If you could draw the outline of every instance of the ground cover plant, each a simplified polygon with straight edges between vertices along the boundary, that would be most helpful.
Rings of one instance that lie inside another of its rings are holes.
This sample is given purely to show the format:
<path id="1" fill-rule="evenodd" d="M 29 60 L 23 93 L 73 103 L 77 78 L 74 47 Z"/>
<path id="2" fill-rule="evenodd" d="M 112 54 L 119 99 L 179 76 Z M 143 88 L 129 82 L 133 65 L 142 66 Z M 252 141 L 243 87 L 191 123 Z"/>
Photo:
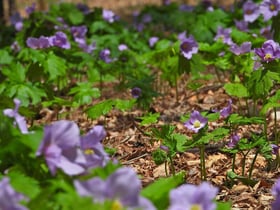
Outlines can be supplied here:
<path id="1" fill-rule="evenodd" d="M 222 8 L 208 1 L 202 1 L 195 6 L 164 1 L 163 6 L 147 6 L 133 14 L 128 21 L 109 10 L 102 8 L 91 8 L 83 4 L 63 3 L 51 5 L 48 11 L 38 11 L 35 3 L 26 8 L 26 18 L 16 14 L 10 18 L 11 24 L 4 26 L 0 33 L 0 148 L 0 209 L 64 209 L 98 209 L 102 210 L 137 209 L 157 209 L 161 210 L 196 209 L 210 210 L 215 209 L 280 209 L 279 152 L 279 103 L 280 15 L 280 0 L 235 1 L 231 8 Z"/>

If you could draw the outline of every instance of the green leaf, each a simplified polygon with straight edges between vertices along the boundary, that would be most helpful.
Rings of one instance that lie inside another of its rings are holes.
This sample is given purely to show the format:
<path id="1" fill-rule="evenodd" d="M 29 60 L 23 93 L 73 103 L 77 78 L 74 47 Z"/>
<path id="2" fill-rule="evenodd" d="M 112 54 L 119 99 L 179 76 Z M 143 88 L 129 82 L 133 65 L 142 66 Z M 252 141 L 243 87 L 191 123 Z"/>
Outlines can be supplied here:
<path id="1" fill-rule="evenodd" d="M 130 109 L 135 105 L 136 101 L 135 99 L 129 100 L 124 100 L 116 99 L 115 102 L 115 107 L 120 110 L 123 111 L 129 110 Z"/>
<path id="2" fill-rule="evenodd" d="M 44 63 L 43 62 L 44 69 L 49 75 L 48 81 L 52 81 L 58 78 L 58 77 L 62 77 L 66 76 L 66 62 L 63 58 L 56 56 L 51 50 L 48 55 Z"/>
<path id="3" fill-rule="evenodd" d="M 76 87 L 71 88 L 68 94 L 70 95 L 74 95 L 74 97 L 73 99 L 81 105 L 88 104 L 92 103 L 92 99 L 100 97 L 100 90 L 97 88 L 92 87 L 92 84 L 88 82 L 78 82 Z"/>
<path id="4" fill-rule="evenodd" d="M 113 109 L 113 105 L 115 105 L 115 101 L 114 101 L 110 99 L 108 100 L 106 100 L 97 104 L 96 104 L 88 109 L 87 108 L 86 112 L 91 119 L 96 119 L 102 115 L 104 115 L 111 111 Z"/>
<path id="5" fill-rule="evenodd" d="M 28 147 L 33 151 L 35 157 L 35 154 L 38 149 L 42 139 L 43 139 L 43 130 L 37 130 L 21 136 L 19 140 L 20 142 Z"/>
<path id="6" fill-rule="evenodd" d="M 9 53 L 5 50 L 0 50 L 0 64 L 3 64 L 1 65 L 6 64 L 10 64 L 12 62 L 13 58 L 13 57 L 9 55 Z"/>
<path id="7" fill-rule="evenodd" d="M 174 135 L 173 133 L 173 137 L 176 141 L 176 150 L 179 152 L 185 152 L 187 148 L 186 145 L 185 147 L 187 141 L 189 141 L 185 135 L 175 133 Z"/>
<path id="8" fill-rule="evenodd" d="M 217 205 L 216 210 L 231 210 L 231 206 L 232 206 L 231 202 L 216 202 Z"/>
<path id="9" fill-rule="evenodd" d="M 184 172 L 180 172 L 174 176 L 166 178 L 161 178 L 156 181 L 143 189 L 141 192 L 141 195 L 149 199 L 155 205 L 157 209 L 167 209 L 169 204 L 169 191 L 173 189 L 179 185 L 184 183 L 185 181 L 185 174 Z"/>
<path id="10" fill-rule="evenodd" d="M 25 81 L 26 75 L 26 68 L 24 68 L 21 64 L 17 62 L 18 63 L 13 63 L 8 67 L 4 67 L 2 70 L 3 75 L 6 75 L 10 81 L 16 82 L 17 83 L 21 83 Z"/>
<path id="11" fill-rule="evenodd" d="M 240 83 L 228 83 L 224 85 L 224 88 L 227 94 L 229 94 L 231 96 L 235 96 L 241 98 L 246 97 L 250 96 L 249 95 L 248 91 L 246 87 Z"/>
<path id="12" fill-rule="evenodd" d="M 262 117 L 249 117 L 241 116 L 237 114 L 231 114 L 228 119 L 228 122 L 232 124 L 242 125 L 251 124 L 263 124 L 264 122 L 264 118 Z"/>
<path id="13" fill-rule="evenodd" d="M 40 191 L 40 189 L 38 181 L 30 177 L 29 177 L 22 173 L 17 171 L 11 170 L 8 174 L 11 180 L 11 184 L 15 189 L 17 191 L 22 193 L 31 199 L 35 197 Z"/>
<path id="14" fill-rule="evenodd" d="M 146 115 L 138 118 L 142 120 L 140 124 L 143 125 L 149 125 L 157 122 L 160 115 L 160 113 L 149 113 Z"/>

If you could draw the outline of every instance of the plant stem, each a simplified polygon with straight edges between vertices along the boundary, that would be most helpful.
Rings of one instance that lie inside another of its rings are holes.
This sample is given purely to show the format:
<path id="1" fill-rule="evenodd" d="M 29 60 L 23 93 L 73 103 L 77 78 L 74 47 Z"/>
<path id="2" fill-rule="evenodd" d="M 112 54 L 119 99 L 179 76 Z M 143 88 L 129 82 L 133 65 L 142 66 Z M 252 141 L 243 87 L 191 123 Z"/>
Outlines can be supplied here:
<path id="1" fill-rule="evenodd" d="M 259 151 L 258 149 L 254 157 L 249 170 L 249 174 L 248 178 L 251 179 L 252 173 L 256 159 L 259 153 Z"/>
<path id="2" fill-rule="evenodd" d="M 165 172 L 166 176 L 170 175 L 168 173 L 167 167 L 168 161 L 166 161 L 164 162 L 165 166 Z"/>
<path id="3" fill-rule="evenodd" d="M 200 156 L 201 172 L 201 179 L 205 181 L 206 181 L 206 174 L 205 159 L 205 146 L 204 144 L 199 147 L 200 151 Z"/>
<path id="4" fill-rule="evenodd" d="M 234 172 L 235 168 L 236 152 L 233 156 L 232 163 L 232 172 Z"/>
<path id="5" fill-rule="evenodd" d="M 242 176 L 246 175 L 245 174 L 245 168 L 246 158 L 249 152 L 248 150 L 245 155 L 242 150 L 243 159 L 242 160 Z"/>
<path id="6" fill-rule="evenodd" d="M 274 129 L 273 127 L 274 132 L 275 140 L 278 145 L 279 142 L 277 130 L 277 111 L 275 107 L 273 108 L 274 114 Z"/>
<path id="7" fill-rule="evenodd" d="M 175 176 L 175 169 L 173 160 L 171 155 L 168 155 L 169 159 L 170 159 L 171 171 L 172 175 Z"/>

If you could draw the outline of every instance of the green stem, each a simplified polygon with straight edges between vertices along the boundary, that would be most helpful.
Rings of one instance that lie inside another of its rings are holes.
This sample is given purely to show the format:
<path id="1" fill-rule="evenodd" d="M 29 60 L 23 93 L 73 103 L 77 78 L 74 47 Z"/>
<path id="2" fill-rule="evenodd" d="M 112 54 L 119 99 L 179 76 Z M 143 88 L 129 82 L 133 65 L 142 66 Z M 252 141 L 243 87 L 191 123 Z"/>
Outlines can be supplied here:
<path id="1" fill-rule="evenodd" d="M 166 176 L 168 176 L 167 163 L 169 162 L 165 161 L 164 165 L 165 163 L 165 172 Z"/>
<path id="2" fill-rule="evenodd" d="M 248 150 L 246 154 L 245 155 L 242 151 L 243 156 L 242 163 L 242 176 L 245 176 L 245 168 L 246 158 L 249 152 Z"/>
<path id="3" fill-rule="evenodd" d="M 175 169 L 173 160 L 170 154 L 169 156 L 168 156 L 170 160 L 171 170 L 172 175 L 175 176 Z"/>
<path id="4" fill-rule="evenodd" d="M 234 172 L 235 168 L 236 154 L 237 153 L 233 154 L 232 165 L 232 172 Z"/>
<path id="5" fill-rule="evenodd" d="M 204 144 L 199 147 L 200 149 L 200 156 L 201 172 L 201 179 L 205 181 L 206 181 L 206 174 L 205 159 L 205 146 Z"/>
<path id="6" fill-rule="evenodd" d="M 274 106 L 273 112 L 274 110 L 274 129 L 273 127 L 274 132 L 275 140 L 278 145 L 279 142 L 277 130 L 277 111 L 275 107 Z"/>
<path id="7" fill-rule="evenodd" d="M 249 174 L 248 178 L 251 179 L 252 173 L 256 159 L 259 153 L 259 151 L 258 149 L 254 157 L 249 170 Z"/>

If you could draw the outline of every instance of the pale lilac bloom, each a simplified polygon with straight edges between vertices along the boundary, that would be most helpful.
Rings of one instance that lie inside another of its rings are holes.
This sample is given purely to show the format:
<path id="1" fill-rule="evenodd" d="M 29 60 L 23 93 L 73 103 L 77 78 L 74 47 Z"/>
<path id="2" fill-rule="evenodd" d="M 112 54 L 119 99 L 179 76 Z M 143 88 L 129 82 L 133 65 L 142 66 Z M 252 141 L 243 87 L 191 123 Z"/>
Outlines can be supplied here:
<path id="1" fill-rule="evenodd" d="M 120 44 L 118 47 L 119 51 L 123 51 L 128 50 L 128 49 L 127 45 L 123 44 Z"/>
<path id="2" fill-rule="evenodd" d="M 23 28 L 23 20 L 19 13 L 17 11 L 15 14 L 10 17 L 11 24 L 14 26 L 17 31 L 21 31 Z"/>
<path id="3" fill-rule="evenodd" d="M 51 46 L 50 41 L 50 39 L 49 38 L 44 36 L 40 36 L 39 38 L 31 37 L 28 38 L 26 42 L 27 46 L 33 49 L 42 49 L 47 48 Z"/>
<path id="4" fill-rule="evenodd" d="M 277 153 L 278 155 L 279 147 L 279 146 L 275 144 L 271 144 L 272 152 L 272 154 L 276 155 Z"/>
<path id="5" fill-rule="evenodd" d="M 86 15 L 90 13 L 90 9 L 87 5 L 82 3 L 79 3 L 75 6 L 85 15 Z"/>
<path id="6" fill-rule="evenodd" d="M 67 35 L 63 32 L 60 31 L 56 32 L 54 36 L 49 37 L 49 39 L 51 46 L 54 46 L 59 47 L 65 49 L 70 49 L 71 45 L 70 47 L 70 42 L 68 40 Z"/>
<path id="7" fill-rule="evenodd" d="M 144 23 L 150 23 L 152 20 L 152 16 L 149 14 L 144 14 L 142 18 L 142 23 L 146 24 Z"/>
<path id="8" fill-rule="evenodd" d="M 265 21 L 267 21 L 269 20 L 273 17 L 277 15 L 280 9 L 280 1 L 278 0 L 264 0 L 260 5 L 260 11 L 263 16 Z"/>
<path id="9" fill-rule="evenodd" d="M 246 22 L 253 22 L 259 17 L 260 13 L 259 6 L 250 0 L 246 1 L 243 5 L 243 17 Z"/>
<path id="10" fill-rule="evenodd" d="M 218 188 L 215 187 L 211 185 L 207 182 L 204 182 L 199 185 L 198 186 L 190 184 L 185 184 L 171 190 L 169 195 L 170 199 L 170 205 L 168 209 L 169 210 L 189 210 L 193 209 L 210 210 L 215 210 L 217 205 L 213 202 L 218 192 Z"/>
<path id="11" fill-rule="evenodd" d="M 87 31 L 87 27 L 83 25 L 84 26 L 72 26 L 70 29 L 70 31 L 72 35 L 74 38 L 75 42 L 79 43 L 83 43 L 81 44 L 85 43 L 85 39 Z"/>
<path id="12" fill-rule="evenodd" d="M 131 210 L 141 209 L 142 210 L 154 210 L 156 209 L 150 201 L 140 195 L 141 186 L 141 182 L 138 177 L 136 173 L 132 168 L 126 167 L 121 167 L 113 173 L 105 180 L 98 177 L 95 177 L 85 181 L 81 181 L 75 180 L 74 185 L 79 195 L 82 196 L 92 197 L 93 202 L 97 202 L 102 203 L 106 200 L 111 200 L 115 205 L 119 206 L 119 209 L 127 208 Z"/>
<path id="13" fill-rule="evenodd" d="M 86 167 L 88 168 L 95 167 L 99 167 L 97 166 L 103 167 L 107 164 L 110 159 L 108 154 L 105 151 L 103 146 L 101 142 L 106 136 L 106 132 L 103 126 L 97 125 L 92 129 L 85 135 L 81 137 L 81 149 L 86 159 Z"/>
<path id="14" fill-rule="evenodd" d="M 17 41 L 14 41 L 11 46 L 10 46 L 13 51 L 15 52 L 19 52 L 21 49 L 21 48 Z"/>
<path id="15" fill-rule="evenodd" d="M 149 46 L 152 47 L 158 42 L 159 38 L 157 37 L 150 37 L 149 40 Z"/>
<path id="16" fill-rule="evenodd" d="M 195 132 L 196 133 L 206 125 L 208 121 L 208 119 L 202 116 L 199 112 L 195 110 L 195 111 L 192 112 L 190 116 L 190 119 L 184 123 L 184 126 L 189 129 Z"/>
<path id="17" fill-rule="evenodd" d="M 278 179 L 273 186 L 271 190 L 271 192 L 275 199 L 272 203 L 271 205 L 272 209 L 273 210 L 279 210 L 280 202 L 280 179 Z"/>
<path id="18" fill-rule="evenodd" d="M 139 98 L 141 96 L 142 92 L 141 88 L 137 87 L 135 87 L 131 89 L 131 94 L 133 98 Z"/>
<path id="19" fill-rule="evenodd" d="M 235 25 L 238 30 L 246 32 L 248 31 L 248 22 L 247 22 L 243 20 L 237 21 L 239 20 L 235 20 Z"/>
<path id="20" fill-rule="evenodd" d="M 115 15 L 113 11 L 105 9 L 103 9 L 102 14 L 103 19 L 108 22 L 111 23 L 113 23 L 115 20 Z"/>
<path id="21" fill-rule="evenodd" d="M 219 40 L 220 39 L 221 39 L 223 43 L 230 45 L 233 43 L 233 42 L 230 35 L 232 30 L 230 29 L 232 28 L 224 28 L 219 26 L 217 30 L 217 33 L 215 37 L 214 38 L 215 41 Z"/>
<path id="22" fill-rule="evenodd" d="M 28 133 L 27 123 L 26 122 L 25 118 L 21 115 L 20 115 L 18 111 L 20 106 L 21 102 L 20 100 L 15 98 L 13 101 L 14 101 L 15 107 L 14 109 L 4 109 L 3 112 L 4 115 L 14 119 L 15 120 L 14 123 L 20 130 L 22 134 L 24 134 Z"/>
<path id="23" fill-rule="evenodd" d="M 280 58 L 280 48 L 278 43 L 273 40 L 268 40 L 266 41 L 265 41 L 261 48 L 256 48 L 255 51 L 256 55 L 258 55 L 261 59 L 261 61 L 265 62 L 269 62 L 274 60 L 278 58 Z"/>
<path id="24" fill-rule="evenodd" d="M 42 141 L 36 153 L 37 156 L 43 155 L 44 156 L 49 169 L 52 175 L 56 174 L 57 169 L 61 169 L 65 174 L 70 175 L 77 175 L 82 173 L 86 170 L 76 161 L 82 159 L 79 155 L 78 147 L 80 146 L 80 132 L 77 124 L 71 121 L 64 120 L 60 120 L 53 123 L 44 127 L 44 136 Z"/>
<path id="25" fill-rule="evenodd" d="M 269 25 L 260 29 L 260 34 L 268 40 L 271 39 L 273 39 L 273 34 L 271 30 L 271 25 Z"/>
<path id="26" fill-rule="evenodd" d="M 96 44 L 97 43 L 93 42 L 92 43 L 88 45 L 88 43 L 87 45 L 85 40 L 84 42 L 80 42 L 79 45 L 80 48 L 83 49 L 84 52 L 88 53 L 92 53 L 94 49 L 95 51 L 96 48 Z"/>
<path id="27" fill-rule="evenodd" d="M 185 39 L 187 39 L 187 35 L 186 37 L 187 32 L 185 31 L 182 32 L 177 35 L 177 37 L 182 43 Z"/>
<path id="28" fill-rule="evenodd" d="M 28 15 L 32 14 L 35 10 L 36 4 L 33 2 L 31 6 L 27 6 L 25 9 L 25 10 Z"/>
<path id="29" fill-rule="evenodd" d="M 230 47 L 230 51 L 236 55 L 239 55 L 247 53 L 251 51 L 251 44 L 252 46 L 251 42 L 246 42 L 242 43 L 239 47 L 237 44 L 233 43 Z"/>
<path id="30" fill-rule="evenodd" d="M 101 51 L 99 55 L 100 59 L 104 61 L 106 63 L 111 63 L 112 61 L 112 59 L 110 57 L 111 51 L 108 49 L 105 49 L 101 50 Z"/>
<path id="31" fill-rule="evenodd" d="M 188 4 L 181 4 L 180 3 L 179 8 L 180 11 L 191 12 L 194 10 L 194 6 L 192 6 Z"/>
<path id="32" fill-rule="evenodd" d="M 169 148 L 168 147 L 164 145 L 160 145 L 160 149 L 166 152 L 169 152 Z"/>
<path id="33" fill-rule="evenodd" d="M 234 148 L 236 146 L 240 139 L 240 136 L 237 134 L 232 134 L 230 140 L 227 145 L 229 148 Z"/>
<path id="34" fill-rule="evenodd" d="M 10 183 L 10 181 L 9 177 L 3 177 L 1 181 L 0 182 L 0 209 L 3 210 L 26 210 L 28 209 L 24 206 L 20 204 L 20 202 L 25 200 L 25 201 L 29 200 L 24 195 L 19 193 L 14 190 Z"/>
<path id="35" fill-rule="evenodd" d="M 193 54 L 196 54 L 198 51 L 198 45 L 196 41 L 193 37 L 194 36 L 189 36 L 189 37 L 183 40 L 180 45 L 180 51 L 183 56 L 188 59 L 191 59 Z"/>
<path id="36" fill-rule="evenodd" d="M 55 25 L 54 28 L 59 31 L 62 30 L 67 30 L 69 27 L 66 23 L 64 19 L 62 17 L 58 17 L 57 20 L 57 21 L 61 23 L 63 25 Z"/>
<path id="37" fill-rule="evenodd" d="M 230 114 L 232 110 L 232 101 L 233 100 L 229 99 L 228 104 L 229 105 L 220 110 L 220 116 L 224 118 L 228 117 Z"/>

